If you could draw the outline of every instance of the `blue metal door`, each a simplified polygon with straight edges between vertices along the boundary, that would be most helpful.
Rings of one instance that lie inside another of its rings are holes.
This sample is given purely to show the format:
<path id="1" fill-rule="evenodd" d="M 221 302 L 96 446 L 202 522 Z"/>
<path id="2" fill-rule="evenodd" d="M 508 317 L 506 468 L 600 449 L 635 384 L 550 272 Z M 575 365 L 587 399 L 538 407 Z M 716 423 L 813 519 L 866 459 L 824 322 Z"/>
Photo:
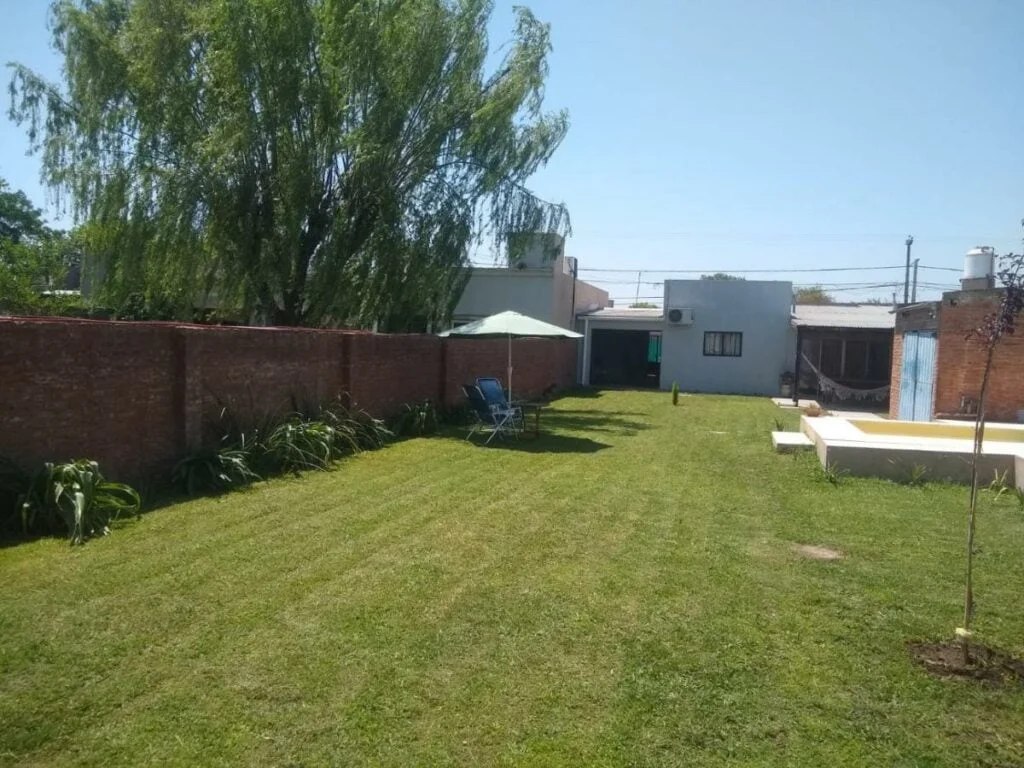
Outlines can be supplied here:
<path id="1" fill-rule="evenodd" d="M 935 333 L 916 331 L 904 333 L 898 415 L 901 420 L 930 421 L 932 414 L 932 403 L 937 345 Z"/>

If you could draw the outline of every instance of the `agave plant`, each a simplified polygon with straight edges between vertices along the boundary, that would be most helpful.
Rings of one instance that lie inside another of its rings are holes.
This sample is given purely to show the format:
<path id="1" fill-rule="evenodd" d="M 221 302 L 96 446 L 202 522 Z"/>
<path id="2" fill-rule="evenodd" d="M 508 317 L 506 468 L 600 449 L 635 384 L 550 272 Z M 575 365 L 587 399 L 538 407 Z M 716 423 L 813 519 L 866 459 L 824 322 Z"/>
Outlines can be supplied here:
<path id="1" fill-rule="evenodd" d="M 20 501 L 20 514 L 22 530 L 26 533 L 52 532 L 64 525 L 73 544 L 82 543 L 87 537 L 109 533 L 109 524 L 124 514 L 139 514 L 141 503 L 138 493 L 131 486 L 106 480 L 100 471 L 96 461 L 81 459 L 61 464 L 48 463 L 35 475 Z"/>

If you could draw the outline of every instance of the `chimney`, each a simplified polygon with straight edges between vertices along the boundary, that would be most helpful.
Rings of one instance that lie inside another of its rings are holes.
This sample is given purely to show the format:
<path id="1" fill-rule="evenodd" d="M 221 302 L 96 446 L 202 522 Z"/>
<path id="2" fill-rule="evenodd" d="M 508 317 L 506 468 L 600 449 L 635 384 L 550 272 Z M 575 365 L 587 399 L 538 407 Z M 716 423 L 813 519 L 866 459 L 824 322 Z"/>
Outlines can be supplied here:
<path id="1" fill-rule="evenodd" d="M 961 290 L 966 291 L 987 290 L 995 287 L 994 263 L 995 259 L 994 248 L 987 246 L 977 246 L 966 253 L 964 273 L 961 282 Z"/>

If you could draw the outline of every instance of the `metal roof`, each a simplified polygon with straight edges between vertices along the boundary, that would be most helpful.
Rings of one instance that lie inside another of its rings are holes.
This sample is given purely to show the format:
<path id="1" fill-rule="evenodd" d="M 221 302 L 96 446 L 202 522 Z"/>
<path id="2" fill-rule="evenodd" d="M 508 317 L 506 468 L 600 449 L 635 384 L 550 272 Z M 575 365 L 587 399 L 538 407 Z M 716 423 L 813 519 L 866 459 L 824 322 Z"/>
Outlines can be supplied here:
<path id="1" fill-rule="evenodd" d="M 894 328 L 895 317 L 890 306 L 873 304 L 837 305 L 821 305 L 797 304 L 793 316 L 793 325 L 801 327 L 819 327 L 890 330 Z"/>
<path id="2" fill-rule="evenodd" d="M 661 308 L 627 308 L 607 307 L 595 311 L 582 316 L 598 319 L 633 320 L 645 320 L 647 321 L 663 319 L 663 312 Z"/>

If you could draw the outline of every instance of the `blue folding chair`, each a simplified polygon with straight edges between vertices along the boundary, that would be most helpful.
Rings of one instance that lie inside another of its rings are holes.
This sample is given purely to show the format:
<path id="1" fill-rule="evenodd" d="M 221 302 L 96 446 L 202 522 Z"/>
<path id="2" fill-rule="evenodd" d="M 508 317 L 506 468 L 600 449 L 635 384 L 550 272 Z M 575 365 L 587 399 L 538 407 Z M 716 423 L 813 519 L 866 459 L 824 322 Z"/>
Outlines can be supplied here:
<path id="1" fill-rule="evenodd" d="M 521 408 L 510 403 L 499 380 L 492 377 L 481 377 L 476 380 L 477 386 L 492 409 L 511 412 L 514 427 L 523 431 L 523 414 Z"/>
<path id="2" fill-rule="evenodd" d="M 467 436 L 468 441 L 476 432 L 487 431 L 491 433 L 486 441 L 487 445 L 497 436 L 515 436 L 520 428 L 516 422 L 516 411 L 508 407 L 495 406 L 490 403 L 478 386 L 468 384 L 463 386 L 464 393 L 477 419 Z"/>

